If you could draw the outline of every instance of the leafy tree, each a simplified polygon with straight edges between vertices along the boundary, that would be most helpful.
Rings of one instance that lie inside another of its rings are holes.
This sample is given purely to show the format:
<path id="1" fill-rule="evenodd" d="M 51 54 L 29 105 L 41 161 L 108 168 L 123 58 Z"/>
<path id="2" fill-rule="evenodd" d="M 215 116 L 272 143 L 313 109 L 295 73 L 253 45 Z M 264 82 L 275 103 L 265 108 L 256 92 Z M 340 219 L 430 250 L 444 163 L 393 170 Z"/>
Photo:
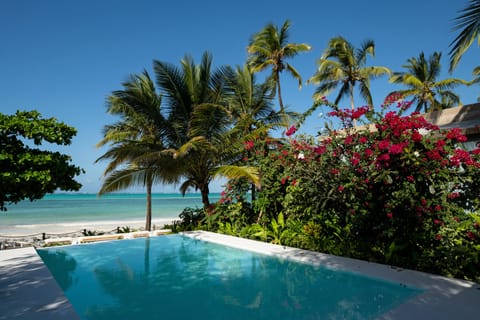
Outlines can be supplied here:
<path id="1" fill-rule="evenodd" d="M 455 23 L 454 30 L 459 30 L 460 32 L 450 45 L 451 49 L 449 53 L 450 57 L 450 73 L 454 70 L 463 55 L 477 37 L 479 37 L 480 25 L 480 0 L 470 0 L 467 7 L 460 11 L 460 15 L 455 18 Z"/>
<path id="2" fill-rule="evenodd" d="M 460 103 L 460 97 L 451 90 L 462 84 L 468 84 L 468 82 L 457 78 L 450 78 L 442 80 L 437 80 L 440 74 L 441 68 L 441 53 L 435 52 L 427 59 L 422 51 L 417 59 L 414 57 L 407 60 L 407 64 L 402 67 L 408 70 L 405 72 L 396 72 L 391 76 L 390 81 L 394 83 L 405 85 L 408 89 L 394 91 L 404 97 L 412 96 L 416 107 L 415 111 L 419 112 L 423 108 L 425 112 L 456 106 Z"/>
<path id="3" fill-rule="evenodd" d="M 353 109 L 355 105 L 354 100 L 354 87 L 358 84 L 361 95 L 370 106 L 374 106 L 370 90 L 370 79 L 374 79 L 383 75 L 390 75 L 390 69 L 380 66 L 366 66 L 366 60 L 368 55 L 374 56 L 375 50 L 375 46 L 373 40 L 368 40 L 363 43 L 360 48 L 356 49 L 352 44 L 342 37 L 335 37 L 330 40 L 327 48 L 321 57 L 318 62 L 318 70 L 309 80 L 310 83 L 319 85 L 315 91 L 314 96 L 315 103 L 321 102 L 326 94 L 340 87 L 335 102 L 336 106 L 342 98 L 346 96 L 350 97 L 351 107 Z"/>
<path id="4" fill-rule="evenodd" d="M 84 172 L 82 168 L 72 165 L 70 156 L 52 151 L 41 150 L 30 145 L 39 146 L 44 142 L 60 145 L 70 145 L 72 137 L 76 135 L 76 129 L 56 120 L 55 118 L 43 119 L 38 111 L 18 111 L 13 115 L 5 115 L 0 113 L 0 210 L 5 211 L 7 203 L 16 203 L 24 199 L 35 200 L 40 199 L 48 193 L 52 193 L 58 189 L 66 191 L 78 191 L 82 185 L 73 179 Z"/>
<path id="5" fill-rule="evenodd" d="M 161 113 L 161 98 L 156 92 L 155 85 L 146 71 L 140 75 L 132 75 L 128 81 L 122 84 L 125 89 L 114 91 L 108 99 L 108 113 L 120 117 L 118 123 L 104 126 L 104 138 L 98 143 L 98 147 L 109 145 L 110 149 L 95 161 L 111 160 L 104 172 L 105 179 L 98 194 L 103 194 L 124 189 L 133 186 L 142 185 L 146 187 L 147 201 L 145 230 L 151 230 L 152 209 L 151 205 L 152 189 L 153 184 L 157 182 L 170 183 L 177 181 L 171 155 L 166 150 L 165 133 L 173 129 Z"/>
<path id="6" fill-rule="evenodd" d="M 302 80 L 300 75 L 296 69 L 291 65 L 285 62 L 285 59 L 292 58 L 301 52 L 312 50 L 310 46 L 304 43 L 288 43 L 289 29 L 291 24 L 289 20 L 286 20 L 280 29 L 271 23 L 265 26 L 265 28 L 252 36 L 250 43 L 247 49 L 249 56 L 247 62 L 253 72 L 259 72 L 271 67 L 272 72 L 269 78 L 278 97 L 281 112 L 285 111 L 281 93 L 280 74 L 285 70 L 299 81 L 300 89 L 302 85 Z"/>

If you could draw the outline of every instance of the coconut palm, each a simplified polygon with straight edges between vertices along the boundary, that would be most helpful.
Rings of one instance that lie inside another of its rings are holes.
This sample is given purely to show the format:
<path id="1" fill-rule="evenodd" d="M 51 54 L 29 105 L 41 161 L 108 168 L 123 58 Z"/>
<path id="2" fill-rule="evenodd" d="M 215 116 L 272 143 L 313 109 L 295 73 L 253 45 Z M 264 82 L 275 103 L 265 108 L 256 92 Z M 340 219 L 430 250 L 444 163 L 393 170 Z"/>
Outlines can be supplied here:
<path id="1" fill-rule="evenodd" d="M 164 132 L 172 129 L 161 113 L 161 98 L 156 92 L 155 85 L 146 71 L 140 75 L 132 75 L 128 81 L 123 84 L 123 90 L 114 91 L 108 98 L 108 113 L 121 117 L 118 122 L 104 127 L 104 137 L 96 146 L 101 147 L 107 145 L 111 148 L 95 161 L 111 160 L 104 171 L 105 179 L 99 192 L 100 195 L 107 193 L 125 189 L 129 187 L 141 185 L 146 187 L 147 201 L 147 208 L 145 230 L 151 230 L 152 209 L 151 204 L 152 185 L 158 182 L 169 183 L 177 181 L 170 155 L 165 152 L 165 144 L 163 140 Z"/>
<path id="2" fill-rule="evenodd" d="M 451 49 L 449 53 L 450 57 L 450 73 L 454 70 L 463 55 L 477 37 L 480 42 L 480 0 L 470 0 L 467 7 L 459 12 L 459 16 L 455 17 L 455 23 L 454 30 L 459 30 L 460 32 L 450 45 Z"/>
<path id="3" fill-rule="evenodd" d="M 415 112 L 423 110 L 425 112 L 456 106 L 460 104 L 460 97 L 451 90 L 462 84 L 468 84 L 467 81 L 455 78 L 450 78 L 442 80 L 438 80 L 441 69 L 441 53 L 435 52 L 427 59 L 422 51 L 418 58 L 413 57 L 407 60 L 407 64 L 402 67 L 408 70 L 405 72 L 394 72 L 390 79 L 390 82 L 404 85 L 408 88 L 404 90 L 398 90 L 391 93 L 397 93 L 404 97 L 413 96 L 412 102 L 416 104 Z"/>
<path id="4" fill-rule="evenodd" d="M 258 174 L 255 168 L 234 166 L 234 164 L 240 156 L 238 137 L 232 130 L 233 117 L 226 106 L 227 79 L 234 75 L 230 67 L 222 67 L 212 70 L 212 56 L 208 53 L 204 53 L 200 64 L 196 65 L 191 57 L 187 56 L 181 61 L 181 68 L 165 62 L 154 60 L 154 67 L 157 85 L 162 94 L 165 109 L 168 115 L 167 119 L 174 130 L 168 132 L 169 149 L 173 152 L 178 175 L 183 181 L 179 189 L 184 195 L 191 187 L 200 191 L 204 208 L 209 208 L 209 184 L 218 175 L 223 175 L 231 178 L 244 176 L 258 184 Z"/>
<path id="5" fill-rule="evenodd" d="M 229 78 L 229 88 L 227 100 L 228 105 L 228 109 L 234 120 L 232 131 L 238 136 L 237 141 L 244 142 L 251 141 L 259 138 L 264 139 L 269 138 L 273 140 L 269 135 L 270 130 L 274 130 L 282 127 L 286 127 L 288 123 L 296 119 L 296 114 L 289 112 L 280 113 L 274 110 L 273 105 L 274 96 L 267 83 L 257 84 L 255 80 L 255 76 L 250 70 L 246 64 L 244 67 L 237 66 L 234 76 Z M 242 144 L 236 147 L 243 149 L 243 154 L 242 159 L 251 157 L 251 150 L 246 150 Z M 256 189 L 252 183 L 251 190 L 252 199 L 255 199 Z"/>
<path id="6" fill-rule="evenodd" d="M 263 30 L 255 34 L 251 38 L 247 51 L 249 55 L 247 62 L 250 67 L 252 72 L 259 72 L 271 67 L 271 74 L 268 81 L 273 87 L 273 91 L 277 93 L 281 113 L 285 110 L 282 98 L 280 79 L 280 74 L 284 71 L 289 72 L 292 76 L 298 80 L 300 89 L 302 85 L 302 80 L 298 71 L 290 64 L 285 62 L 285 59 L 292 58 L 301 52 L 312 50 L 310 46 L 304 43 L 288 43 L 289 29 L 291 24 L 289 20 L 286 20 L 280 29 L 272 23 L 266 25 Z"/>
<path id="7" fill-rule="evenodd" d="M 257 84 L 254 75 L 246 64 L 244 67 L 237 66 L 234 76 L 229 78 L 229 89 L 227 99 L 228 109 L 234 119 L 234 126 L 241 136 L 246 138 L 253 133 L 258 130 L 266 129 L 267 130 L 279 128 L 285 126 L 285 122 L 295 118 L 296 113 L 280 113 L 274 110 L 272 103 L 274 97 L 271 93 L 268 84 Z"/>
<path id="8" fill-rule="evenodd" d="M 321 101 L 323 96 L 340 87 L 334 102 L 337 106 L 341 99 L 347 96 L 350 98 L 351 107 L 353 110 L 355 106 L 354 97 L 354 87 L 358 84 L 360 93 L 364 100 L 371 106 L 373 106 L 373 101 L 370 90 L 370 80 L 385 75 L 390 75 L 390 69 L 380 66 L 366 66 L 366 60 L 368 55 L 374 56 L 375 50 L 375 45 L 372 40 L 368 40 L 363 43 L 360 48 L 356 49 L 352 44 L 342 37 L 335 37 L 330 40 L 326 49 L 318 62 L 318 70 L 307 82 L 318 85 L 313 97 L 316 104 Z"/>

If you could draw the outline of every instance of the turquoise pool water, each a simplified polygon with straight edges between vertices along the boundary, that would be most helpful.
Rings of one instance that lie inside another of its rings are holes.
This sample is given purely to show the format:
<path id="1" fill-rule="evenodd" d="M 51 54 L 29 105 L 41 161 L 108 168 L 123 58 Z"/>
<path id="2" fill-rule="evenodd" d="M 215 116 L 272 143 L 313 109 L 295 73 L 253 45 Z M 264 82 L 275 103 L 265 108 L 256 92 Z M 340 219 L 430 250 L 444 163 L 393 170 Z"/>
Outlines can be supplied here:
<path id="1" fill-rule="evenodd" d="M 40 255 L 82 319 L 300 319 L 373 319 L 421 292 L 420 290 L 351 273 L 331 270 L 202 241 L 179 235 L 165 236 L 42 249 L 37 249 Z"/>

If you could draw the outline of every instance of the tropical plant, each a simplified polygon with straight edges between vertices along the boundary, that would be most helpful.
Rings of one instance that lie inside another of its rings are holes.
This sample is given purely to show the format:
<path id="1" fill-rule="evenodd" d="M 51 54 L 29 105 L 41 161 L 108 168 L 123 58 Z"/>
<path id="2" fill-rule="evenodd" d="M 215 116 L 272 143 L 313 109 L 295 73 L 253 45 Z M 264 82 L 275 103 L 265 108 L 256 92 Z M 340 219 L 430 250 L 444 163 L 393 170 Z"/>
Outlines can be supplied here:
<path id="1" fill-rule="evenodd" d="M 450 45 L 451 48 L 449 53 L 450 57 L 450 72 L 452 72 L 458 64 L 463 55 L 477 37 L 479 37 L 480 27 L 480 0 L 470 0 L 468 6 L 459 12 L 459 15 L 455 19 L 455 23 L 454 30 L 460 32 Z"/>
<path id="2" fill-rule="evenodd" d="M 257 84 L 254 73 L 245 65 L 244 67 L 236 67 L 234 76 L 229 78 L 229 87 L 227 99 L 228 109 L 234 120 L 234 129 L 243 137 L 247 137 L 255 133 L 266 132 L 271 129 L 275 129 L 285 125 L 285 122 L 296 116 L 292 113 L 287 113 L 290 117 L 286 119 L 284 114 L 275 111 L 272 105 L 273 96 L 267 83 Z"/>
<path id="3" fill-rule="evenodd" d="M 394 95 L 386 99 L 381 112 L 375 112 L 368 107 L 340 109 L 327 101 L 323 102 L 335 110 L 328 115 L 342 118 L 342 122 L 349 123 L 367 116 L 375 125 L 333 132 L 319 141 L 307 136 L 290 134 L 285 141 L 269 142 L 269 153 L 262 153 L 266 141 L 257 141 L 252 145 L 246 145 L 259 165 L 263 184 L 270 186 L 260 191 L 257 199 L 252 203 L 255 214 L 266 213 L 257 223 L 238 228 L 235 220 L 228 220 L 231 228 L 222 225 L 222 230 L 266 241 L 274 241 L 319 251 L 358 258 L 452 276 L 473 279 L 480 279 L 477 266 L 480 253 L 479 186 L 480 148 L 468 153 L 459 146 L 467 139 L 459 129 L 442 130 L 426 121 L 420 114 L 402 116 L 402 112 L 412 103 Z M 232 198 L 227 190 L 225 200 Z M 391 109 L 394 104 L 399 109 Z M 223 217 L 221 212 L 215 213 Z"/>
<path id="4" fill-rule="evenodd" d="M 307 82 L 318 85 L 313 96 L 315 103 L 321 103 L 326 95 L 333 90 L 340 88 L 334 102 L 337 106 L 343 97 L 348 96 L 353 110 L 355 105 L 354 98 L 354 89 L 357 84 L 359 87 L 359 92 L 368 105 L 373 106 L 373 101 L 370 90 L 370 80 L 385 75 L 390 75 L 390 69 L 380 66 L 366 66 L 366 60 L 369 55 L 374 56 L 375 52 L 375 45 L 373 40 L 367 40 L 357 49 L 343 37 L 335 37 L 330 40 L 326 49 L 318 62 L 318 70 Z"/>
<path id="5" fill-rule="evenodd" d="M 357 130 L 348 129 L 325 138 L 318 144 L 313 144 L 298 137 L 285 147 L 283 173 L 280 183 L 288 176 L 288 186 L 282 212 L 287 219 L 297 219 L 310 223 L 305 225 L 305 233 L 312 234 L 321 248 L 334 253 L 438 273 L 475 279 L 479 275 L 474 266 L 478 262 L 480 227 L 475 213 L 479 210 L 478 192 L 480 160 L 480 148 L 468 153 L 458 146 L 467 139 L 459 129 L 442 130 L 426 121 L 419 115 L 401 116 L 401 112 L 410 102 L 399 102 L 399 110 L 376 114 L 367 108 L 361 108 L 355 113 L 333 106 L 332 116 L 345 117 L 362 117 L 367 115 L 374 120 L 375 126 Z M 387 103 L 393 103 L 394 99 L 388 98 Z"/>
<path id="6" fill-rule="evenodd" d="M 209 209 L 210 205 L 209 196 L 209 185 L 216 176 L 221 175 L 232 178 L 241 176 L 246 177 L 255 183 L 259 183 L 256 168 L 236 165 L 241 157 L 241 143 L 239 135 L 232 129 L 233 117 L 226 105 L 226 93 L 229 81 L 234 72 L 228 67 L 222 67 L 212 70 L 212 56 L 207 52 L 203 54 L 201 63 L 197 66 L 189 55 L 181 61 L 181 68 L 165 62 L 154 60 L 154 69 L 156 76 L 156 81 L 165 103 L 164 105 L 168 115 L 167 120 L 174 129 L 167 133 L 169 142 L 168 147 L 173 154 L 177 176 L 183 180 L 179 190 L 184 194 L 192 187 L 201 192 L 204 209 Z"/>
<path id="7" fill-rule="evenodd" d="M 151 205 L 152 187 L 156 182 L 169 183 L 177 182 L 177 178 L 171 155 L 166 148 L 165 135 L 174 130 L 161 113 L 161 97 L 157 94 L 155 85 L 146 71 L 139 75 L 132 75 L 128 81 L 122 84 L 123 90 L 114 91 L 108 99 L 108 113 L 120 117 L 118 122 L 104 127 L 104 138 L 97 144 L 97 148 L 108 145 L 110 148 L 95 161 L 111 160 L 104 171 L 105 179 L 99 192 L 100 195 L 110 192 L 121 190 L 134 186 L 141 185 L 146 187 L 147 202 L 145 230 L 151 230 L 152 209 Z"/>
<path id="8" fill-rule="evenodd" d="M 272 23 L 267 24 L 262 30 L 251 37 L 247 51 L 249 55 L 247 62 L 253 72 L 259 72 L 271 67 L 271 74 L 268 79 L 277 95 L 280 108 L 280 112 L 284 112 L 280 79 L 280 74 L 284 71 L 289 72 L 292 76 L 298 80 L 300 89 L 302 85 L 302 80 L 298 71 L 290 64 L 285 62 L 285 59 L 292 58 L 302 52 L 311 50 L 310 45 L 303 43 L 288 43 L 289 33 L 289 29 L 291 25 L 290 21 L 286 20 L 280 29 Z"/>
<path id="9" fill-rule="evenodd" d="M 442 80 L 438 80 L 441 69 L 441 53 L 435 52 L 427 59 L 422 51 L 417 58 L 413 57 L 407 60 L 407 64 L 402 67 L 408 70 L 405 72 L 394 72 L 389 82 L 406 85 L 407 89 L 394 91 L 390 94 L 396 93 L 404 97 L 413 96 L 412 100 L 416 105 L 415 111 L 418 112 L 422 110 L 425 112 L 456 106 L 460 104 L 460 97 L 451 90 L 462 84 L 467 85 L 467 81 L 455 78 L 450 78 Z"/>
<path id="10" fill-rule="evenodd" d="M 0 211 L 5 211 L 8 203 L 16 203 L 27 198 L 31 201 L 40 199 L 48 193 L 52 193 L 58 189 L 68 191 L 78 191 L 82 185 L 73 179 L 85 171 L 72 164 L 70 156 L 57 152 L 37 149 L 44 141 L 59 145 L 70 145 L 72 137 L 76 135 L 76 129 L 58 121 L 54 118 L 43 119 L 38 111 L 18 111 L 13 115 L 0 114 Z"/>

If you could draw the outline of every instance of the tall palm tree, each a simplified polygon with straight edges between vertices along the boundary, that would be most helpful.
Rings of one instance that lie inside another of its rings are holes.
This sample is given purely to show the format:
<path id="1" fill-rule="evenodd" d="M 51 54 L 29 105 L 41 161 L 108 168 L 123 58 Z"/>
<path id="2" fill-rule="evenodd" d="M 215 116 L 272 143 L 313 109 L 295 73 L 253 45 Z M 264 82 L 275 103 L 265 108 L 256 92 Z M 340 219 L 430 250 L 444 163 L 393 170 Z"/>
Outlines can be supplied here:
<path id="1" fill-rule="evenodd" d="M 234 77 L 229 77 L 228 84 L 227 103 L 228 109 L 234 119 L 234 127 L 242 137 L 247 137 L 259 129 L 265 128 L 266 130 L 279 128 L 285 125 L 285 121 L 295 117 L 295 113 L 280 113 L 274 110 L 272 101 L 274 97 L 267 83 L 257 84 L 254 73 L 253 74 L 246 64 L 244 67 L 236 66 Z"/>
<path id="2" fill-rule="evenodd" d="M 405 72 L 394 72 L 390 79 L 390 82 L 404 85 L 408 88 L 404 90 L 398 90 L 391 93 L 399 93 L 404 97 L 413 96 L 412 102 L 416 103 L 416 107 L 415 111 L 418 112 L 423 108 L 424 112 L 456 106 L 460 104 L 460 97 L 451 90 L 462 84 L 468 84 L 467 81 L 455 78 L 450 78 L 442 80 L 437 80 L 440 74 L 441 68 L 441 53 L 435 52 L 427 59 L 422 51 L 418 58 L 413 57 L 407 60 L 407 64 L 402 67 L 408 70 Z"/>
<path id="3" fill-rule="evenodd" d="M 165 131 L 172 130 L 161 113 L 161 98 L 156 92 L 155 85 L 146 71 L 140 75 L 132 75 L 128 81 L 122 84 L 123 90 L 114 91 L 108 98 L 108 113 L 121 117 L 118 122 L 104 127 L 104 137 L 96 146 L 101 147 L 107 145 L 111 148 L 95 161 L 111 160 L 104 171 L 105 179 L 99 192 L 99 195 L 120 190 L 133 186 L 142 185 L 146 187 L 147 199 L 147 208 L 145 230 L 151 230 L 152 209 L 151 204 L 152 187 L 155 182 L 172 183 L 178 179 L 174 174 L 171 158 L 165 151 L 165 145 L 162 137 Z"/>
<path id="4" fill-rule="evenodd" d="M 460 32 L 450 45 L 451 49 L 449 53 L 450 57 L 450 66 L 449 71 L 452 72 L 458 64 L 463 55 L 477 37 L 480 41 L 480 0 L 470 0 L 467 7 L 459 12 L 459 16 L 455 17 L 455 23 L 454 30 L 460 30 Z"/>
<path id="5" fill-rule="evenodd" d="M 366 66 L 366 60 L 368 55 L 374 56 L 375 52 L 375 45 L 373 40 L 367 40 L 357 49 L 343 37 L 335 37 L 330 40 L 326 49 L 318 62 L 318 70 L 307 82 L 318 85 L 313 97 L 315 102 L 321 101 L 323 96 L 339 87 L 339 91 L 334 103 L 337 105 L 343 97 L 348 96 L 350 100 L 352 111 L 355 107 L 354 96 L 354 88 L 357 84 L 361 95 L 370 106 L 374 106 L 370 90 L 370 80 L 381 76 L 390 74 L 390 70 L 382 66 Z"/>
<path id="6" fill-rule="evenodd" d="M 204 53 L 200 64 L 196 65 L 191 57 L 187 56 L 181 61 L 181 68 L 161 61 L 154 61 L 154 67 L 157 85 L 165 102 L 164 106 L 168 116 L 167 120 L 174 129 L 168 133 L 169 149 L 173 152 L 178 175 L 184 180 L 179 189 L 184 194 L 192 187 L 201 192 L 204 208 L 208 208 L 210 204 L 209 197 L 209 184 L 218 174 L 230 177 L 245 176 L 258 184 L 258 174 L 255 168 L 234 166 L 233 164 L 239 156 L 240 149 L 231 147 L 240 145 L 234 141 L 238 137 L 231 132 L 233 117 L 226 107 L 226 97 L 227 79 L 233 75 L 231 68 L 222 67 L 212 70 L 212 56 L 208 53 Z"/>
<path id="7" fill-rule="evenodd" d="M 273 91 L 277 93 L 281 113 L 285 110 L 282 98 L 280 79 L 280 74 L 284 71 L 289 72 L 292 76 L 298 80 L 300 89 L 302 85 L 302 80 L 298 71 L 291 65 L 285 62 L 285 59 L 292 58 L 301 52 L 312 50 L 310 46 L 304 43 L 288 43 L 289 29 L 291 24 L 289 20 L 286 20 L 280 29 L 272 23 L 266 25 L 263 30 L 253 35 L 247 48 L 249 56 L 247 62 L 253 72 L 259 72 L 271 67 L 271 73 L 269 80 L 273 87 Z"/>
<path id="8" fill-rule="evenodd" d="M 274 96 L 267 83 L 257 84 L 254 75 L 246 64 L 244 67 L 237 66 L 234 76 L 229 78 L 229 87 L 227 99 L 228 109 L 234 120 L 232 132 L 238 136 L 237 141 L 244 142 L 254 140 L 259 138 L 266 139 L 269 135 L 270 130 L 274 130 L 282 127 L 286 127 L 288 123 L 296 119 L 296 114 L 289 112 L 280 113 L 274 110 L 273 105 Z M 243 149 L 243 154 L 242 159 L 245 157 L 250 158 L 252 150 L 246 150 L 242 144 L 239 148 Z M 256 188 L 252 183 L 251 188 L 252 201 L 255 198 Z"/>

